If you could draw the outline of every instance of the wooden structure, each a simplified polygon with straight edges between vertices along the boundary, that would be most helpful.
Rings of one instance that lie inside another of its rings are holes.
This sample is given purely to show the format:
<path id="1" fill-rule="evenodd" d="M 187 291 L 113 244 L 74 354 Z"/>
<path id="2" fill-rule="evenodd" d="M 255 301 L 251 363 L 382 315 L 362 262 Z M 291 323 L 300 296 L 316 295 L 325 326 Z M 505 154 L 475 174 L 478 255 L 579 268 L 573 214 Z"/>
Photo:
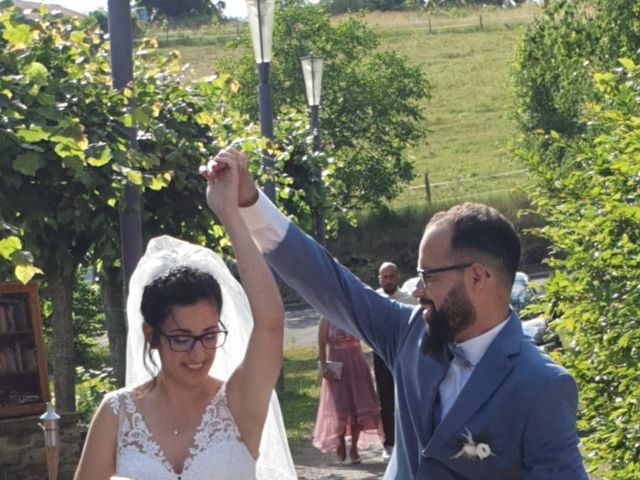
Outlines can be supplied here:
<path id="1" fill-rule="evenodd" d="M 42 334 L 41 320 L 37 289 L 37 283 L 33 282 L 26 285 L 19 283 L 0 283 L 0 418 L 25 416 L 43 413 L 46 409 L 46 403 L 50 398 Z"/>

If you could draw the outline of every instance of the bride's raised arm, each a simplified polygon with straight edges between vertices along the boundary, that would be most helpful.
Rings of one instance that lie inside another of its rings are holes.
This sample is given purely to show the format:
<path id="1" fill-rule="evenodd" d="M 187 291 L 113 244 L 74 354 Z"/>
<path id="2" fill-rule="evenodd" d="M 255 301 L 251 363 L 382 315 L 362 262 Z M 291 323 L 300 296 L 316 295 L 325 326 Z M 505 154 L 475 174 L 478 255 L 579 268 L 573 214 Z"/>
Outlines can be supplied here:
<path id="1" fill-rule="evenodd" d="M 227 385 L 227 394 L 231 411 L 237 423 L 244 442 L 253 454 L 257 454 L 271 394 L 276 383 L 282 364 L 284 311 L 279 290 L 269 268 L 254 243 L 240 214 L 238 205 L 239 165 L 245 166 L 247 161 L 245 156 L 234 150 L 220 152 L 202 173 L 208 181 L 207 192 L 207 203 L 223 225 L 232 243 L 242 284 L 248 298 L 254 320 L 254 325 L 244 360 L 230 378 Z"/>

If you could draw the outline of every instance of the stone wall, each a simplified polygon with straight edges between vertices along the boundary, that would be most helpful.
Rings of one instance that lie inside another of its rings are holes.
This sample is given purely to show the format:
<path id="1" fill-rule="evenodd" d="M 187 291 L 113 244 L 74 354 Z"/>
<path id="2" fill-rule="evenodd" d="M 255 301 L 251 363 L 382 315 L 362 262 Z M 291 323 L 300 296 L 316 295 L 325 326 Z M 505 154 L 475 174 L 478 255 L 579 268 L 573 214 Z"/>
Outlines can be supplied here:
<path id="1" fill-rule="evenodd" d="M 4 419 L 0 420 L 0 480 L 47 480 L 46 450 L 44 446 L 44 435 L 42 430 L 39 426 L 39 416 Z M 78 425 L 80 414 L 63 414 L 60 423 L 60 435 L 61 443 L 58 480 L 72 480 L 79 459 L 85 428 Z"/>

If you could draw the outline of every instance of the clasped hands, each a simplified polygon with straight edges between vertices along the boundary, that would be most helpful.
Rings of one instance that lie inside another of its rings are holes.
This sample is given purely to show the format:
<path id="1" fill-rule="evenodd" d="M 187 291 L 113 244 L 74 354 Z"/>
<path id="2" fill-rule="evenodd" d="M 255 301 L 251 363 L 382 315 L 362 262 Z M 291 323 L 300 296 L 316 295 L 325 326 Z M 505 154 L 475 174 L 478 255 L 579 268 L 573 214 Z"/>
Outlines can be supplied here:
<path id="1" fill-rule="evenodd" d="M 223 149 L 210 161 L 199 169 L 200 173 L 208 182 L 206 196 L 208 205 L 221 220 L 236 213 L 238 208 L 252 205 L 258 200 L 258 190 L 248 170 L 248 159 L 244 154 L 232 148 Z"/>

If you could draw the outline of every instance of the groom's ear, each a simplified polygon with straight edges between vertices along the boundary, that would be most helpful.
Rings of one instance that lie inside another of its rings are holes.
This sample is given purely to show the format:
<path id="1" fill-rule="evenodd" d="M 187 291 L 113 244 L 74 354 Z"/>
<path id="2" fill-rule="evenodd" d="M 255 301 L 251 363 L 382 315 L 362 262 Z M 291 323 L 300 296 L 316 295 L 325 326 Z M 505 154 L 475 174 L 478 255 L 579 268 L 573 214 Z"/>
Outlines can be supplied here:
<path id="1" fill-rule="evenodd" d="M 469 271 L 466 277 L 468 281 L 467 287 L 469 292 L 475 295 L 485 295 L 487 290 L 490 286 L 493 274 L 489 272 L 483 264 L 479 263 L 474 263 L 469 267 Z"/>

